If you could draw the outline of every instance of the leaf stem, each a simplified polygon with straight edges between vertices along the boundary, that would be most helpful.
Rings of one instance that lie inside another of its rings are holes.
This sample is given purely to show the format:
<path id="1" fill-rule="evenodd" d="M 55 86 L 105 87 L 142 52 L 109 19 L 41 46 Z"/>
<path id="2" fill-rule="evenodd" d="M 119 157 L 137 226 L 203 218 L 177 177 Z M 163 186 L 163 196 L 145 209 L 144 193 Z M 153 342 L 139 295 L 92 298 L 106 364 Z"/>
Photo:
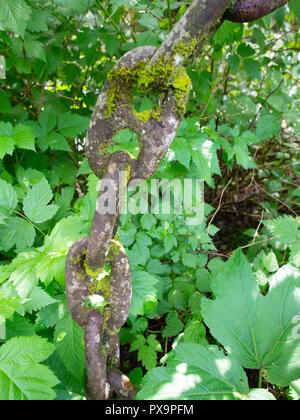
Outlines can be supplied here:
<path id="1" fill-rule="evenodd" d="M 262 388 L 263 378 L 263 366 L 261 366 L 259 371 L 259 375 L 258 388 L 260 389 Z"/>

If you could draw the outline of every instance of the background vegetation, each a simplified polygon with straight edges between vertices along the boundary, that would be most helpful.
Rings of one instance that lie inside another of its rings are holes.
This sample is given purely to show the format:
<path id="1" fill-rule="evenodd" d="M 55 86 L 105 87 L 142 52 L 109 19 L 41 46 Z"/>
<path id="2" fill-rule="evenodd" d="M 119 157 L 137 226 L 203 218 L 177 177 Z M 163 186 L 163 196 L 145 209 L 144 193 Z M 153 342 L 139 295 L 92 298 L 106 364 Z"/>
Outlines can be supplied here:
<path id="1" fill-rule="evenodd" d="M 300 340 L 294 338 L 300 311 L 300 283 L 298 269 L 300 265 L 299 172 L 299 33 L 300 9 L 298 0 L 292 0 L 288 6 L 252 24 L 224 23 L 200 60 L 194 62 L 188 69 L 193 85 L 187 112 L 170 151 L 156 174 L 160 178 L 203 178 L 206 184 L 205 222 L 195 227 L 187 226 L 183 216 L 123 215 L 119 234 L 130 258 L 134 290 L 130 316 L 120 335 L 122 347 L 122 370 L 128 374 L 139 392 L 138 398 L 218 398 L 223 399 L 300 398 Z M 95 207 L 97 178 L 92 174 L 84 155 L 86 129 L 100 89 L 114 63 L 127 51 L 142 45 L 158 46 L 189 5 L 190 1 L 134 0 L 0 0 L 0 64 L 6 64 L 6 79 L 0 80 L 0 313 L 1 333 L 0 356 L 0 399 L 83 399 L 84 368 L 83 330 L 73 323 L 67 309 L 64 284 L 64 266 L 68 249 L 78 239 L 88 234 Z M 115 137 L 115 147 L 138 153 L 135 136 L 128 130 Z M 135 104 L 137 111 L 149 110 L 154 98 L 137 97 Z"/>

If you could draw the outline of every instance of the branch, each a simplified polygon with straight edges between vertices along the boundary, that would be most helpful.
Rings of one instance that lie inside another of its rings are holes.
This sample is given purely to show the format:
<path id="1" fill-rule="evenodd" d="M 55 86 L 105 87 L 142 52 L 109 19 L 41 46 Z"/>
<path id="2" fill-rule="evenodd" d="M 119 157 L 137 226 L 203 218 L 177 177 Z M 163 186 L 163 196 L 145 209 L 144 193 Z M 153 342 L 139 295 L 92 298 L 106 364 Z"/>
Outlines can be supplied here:
<path id="1" fill-rule="evenodd" d="M 227 20 L 240 23 L 253 21 L 263 17 L 273 12 L 288 3 L 289 0 L 237 0 L 233 6 L 232 6 L 225 12 L 224 17 Z"/>

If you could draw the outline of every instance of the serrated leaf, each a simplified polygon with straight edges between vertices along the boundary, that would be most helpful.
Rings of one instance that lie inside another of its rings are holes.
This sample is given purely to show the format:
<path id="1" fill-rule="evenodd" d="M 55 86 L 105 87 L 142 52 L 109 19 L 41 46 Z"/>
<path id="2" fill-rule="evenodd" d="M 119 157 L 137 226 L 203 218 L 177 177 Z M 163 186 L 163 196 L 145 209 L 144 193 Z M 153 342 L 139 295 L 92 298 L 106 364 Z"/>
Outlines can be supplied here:
<path id="1" fill-rule="evenodd" d="M 56 213 L 59 207 L 55 205 L 47 205 L 52 200 L 53 196 L 50 186 L 45 177 L 44 179 L 34 186 L 32 188 L 23 201 L 23 206 L 25 215 L 32 221 L 36 223 L 42 223 L 46 221 L 51 219 Z"/>
<path id="2" fill-rule="evenodd" d="M 70 113 L 72 112 L 68 112 L 66 113 L 61 115 L 59 118 L 58 124 L 58 128 L 61 134 L 62 134 L 66 137 L 74 138 L 87 130 L 89 122 L 89 119 L 85 117 L 75 114 Z"/>
<path id="3" fill-rule="evenodd" d="M 75 324 L 69 314 L 67 317 L 60 321 L 56 324 L 54 339 L 56 343 L 57 347 L 57 351 L 67 370 L 72 373 L 73 376 L 81 380 L 84 373 L 85 362 L 85 358 L 83 342 L 84 336 L 84 331 Z"/>
<path id="4" fill-rule="evenodd" d="M 130 313 L 135 316 L 138 315 L 144 315 L 144 307 L 145 303 L 149 300 L 156 300 L 157 296 L 157 290 L 155 285 L 158 281 L 157 279 L 148 273 L 143 271 L 135 271 L 132 273 L 133 285 L 132 301 L 131 304 Z"/>
<path id="5" fill-rule="evenodd" d="M 137 396 L 137 400 L 233 400 L 249 393 L 248 381 L 245 372 L 233 358 L 226 356 L 219 350 L 215 347 L 205 347 L 192 343 L 179 344 L 168 358 L 167 364 L 167 368 L 157 368 L 149 372 L 144 378 L 142 382 L 142 389 Z"/>
<path id="6" fill-rule="evenodd" d="M 35 287 L 30 293 L 28 297 L 28 301 L 25 304 L 25 311 L 29 313 L 35 312 L 48 305 L 56 303 L 56 302 L 46 291 L 39 287 Z"/>
<path id="7" fill-rule="evenodd" d="M 49 305 L 41 309 L 38 314 L 36 321 L 36 328 L 38 331 L 41 330 L 54 327 L 59 321 L 65 318 L 68 312 L 68 308 L 65 296 L 58 296 L 56 298 L 58 302 Z"/>
<path id="8" fill-rule="evenodd" d="M 166 326 L 162 334 L 163 337 L 170 337 L 178 335 L 182 330 L 183 330 L 184 326 L 183 322 L 179 319 L 178 320 L 178 316 L 177 312 L 170 312 L 168 315 L 166 320 L 167 322 Z"/>
<path id="9" fill-rule="evenodd" d="M 175 153 L 176 159 L 189 170 L 192 153 L 191 149 L 185 140 L 177 137 L 173 142 L 171 146 L 171 148 Z"/>
<path id="10" fill-rule="evenodd" d="M 296 219 L 290 216 L 285 215 L 275 219 L 264 222 L 268 230 L 271 232 L 272 236 L 276 236 L 276 239 L 280 241 L 283 245 L 288 244 L 292 244 L 296 242 L 299 232 L 298 225 Z"/>
<path id="11" fill-rule="evenodd" d="M 300 313 L 300 276 L 296 269 L 289 265 L 281 268 L 270 281 L 270 290 L 266 297 L 261 295 L 258 285 L 251 271 L 251 267 L 239 249 L 225 265 L 223 270 L 214 281 L 212 287 L 216 300 L 212 301 L 207 299 L 202 299 L 202 311 L 206 325 L 210 328 L 212 335 L 223 345 L 230 354 L 246 368 L 253 369 L 264 369 L 266 379 L 270 382 L 284 387 L 300 376 L 300 341 L 296 332 L 297 324 L 295 320 Z"/>
<path id="12" fill-rule="evenodd" d="M 24 337 L 11 339 L 0 348 L 0 396 L 1 400 L 53 400 L 56 395 L 52 388 L 59 382 L 50 369 L 40 363 L 51 355 L 54 350 L 54 346 L 41 338 L 36 336 L 26 338 Z"/>
<path id="13" fill-rule="evenodd" d="M 157 358 L 157 354 L 155 350 L 151 347 L 146 345 L 142 345 L 138 353 L 138 360 L 140 360 L 145 368 L 149 371 L 155 368 L 156 366 Z"/>
<path id="14" fill-rule="evenodd" d="M 141 220 L 141 224 L 142 228 L 146 230 L 150 230 L 156 223 L 156 219 L 153 215 L 149 214 L 146 214 L 142 216 Z"/>
<path id="15" fill-rule="evenodd" d="M 0 215 L 8 216 L 11 215 L 13 211 L 16 207 L 18 203 L 18 196 L 14 189 L 12 185 L 3 180 L 0 179 Z"/>
<path id="16" fill-rule="evenodd" d="M 31 13 L 31 9 L 24 0 L 13 0 L 15 1 L 7 0 L 1 0 L 0 7 L 0 23 L 5 29 L 23 36 L 28 22 L 30 18 Z"/>
<path id="17" fill-rule="evenodd" d="M 17 313 L 15 313 L 12 319 L 13 320 L 7 320 L 6 323 L 6 339 L 11 339 L 15 337 L 25 336 L 27 337 L 34 336 L 35 332 L 33 324 L 26 318 L 21 316 Z"/>
<path id="18" fill-rule="evenodd" d="M 18 251 L 23 251 L 26 247 L 31 247 L 34 241 L 35 237 L 35 229 L 30 223 L 23 219 L 19 217 L 10 217 L 2 224 L 0 224 L 0 244 L 2 248 L 6 251 L 10 250 L 15 246 Z"/>
<path id="19" fill-rule="evenodd" d="M 268 114 L 261 117 L 260 117 L 257 123 L 256 134 L 260 139 L 265 140 L 269 138 L 272 138 L 277 136 L 281 128 L 280 120 L 277 115 L 272 114 Z"/>
<path id="20" fill-rule="evenodd" d="M 261 77 L 260 66 L 259 62 L 253 59 L 252 59 L 249 58 L 244 60 L 244 66 L 246 74 L 249 78 L 254 79 L 261 80 Z"/>
<path id="21" fill-rule="evenodd" d="M 196 268 L 197 266 L 197 259 L 195 255 L 191 253 L 183 253 L 182 256 L 182 263 L 186 266 L 190 268 Z"/>

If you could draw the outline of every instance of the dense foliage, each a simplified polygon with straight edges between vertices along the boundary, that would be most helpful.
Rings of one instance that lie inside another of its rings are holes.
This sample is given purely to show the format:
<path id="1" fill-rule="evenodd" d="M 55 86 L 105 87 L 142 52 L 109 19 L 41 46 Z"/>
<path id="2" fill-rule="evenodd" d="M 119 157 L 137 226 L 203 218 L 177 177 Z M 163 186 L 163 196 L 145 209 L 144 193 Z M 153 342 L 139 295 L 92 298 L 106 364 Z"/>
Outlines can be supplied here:
<path id="1" fill-rule="evenodd" d="M 130 316 L 120 335 L 122 347 L 122 370 L 127 373 L 136 387 L 139 399 L 300 399 L 300 267 L 299 170 L 299 48 L 298 24 L 300 13 L 298 0 L 292 0 L 287 7 L 251 24 L 224 23 L 210 44 L 205 46 L 205 55 L 187 68 L 193 84 L 186 115 L 168 154 L 158 171 L 156 179 L 199 178 L 205 180 L 205 221 L 199 226 L 187 226 L 184 215 L 127 214 L 122 216 L 119 233 L 130 259 L 133 281 L 133 295 Z M 101 87 L 117 59 L 136 46 L 150 45 L 158 46 L 189 5 L 190 1 L 134 0 L 0 0 L 0 141 L 0 399 L 83 399 L 85 370 L 83 331 L 73 323 L 67 308 L 64 284 L 64 269 L 67 252 L 75 241 L 89 233 L 96 202 L 98 179 L 92 174 L 84 154 L 85 136 L 91 114 Z M 134 134 L 127 129 L 116 136 L 114 149 L 125 149 L 137 155 L 138 145 Z M 134 104 L 138 111 L 148 110 L 156 98 L 138 95 Z"/>

